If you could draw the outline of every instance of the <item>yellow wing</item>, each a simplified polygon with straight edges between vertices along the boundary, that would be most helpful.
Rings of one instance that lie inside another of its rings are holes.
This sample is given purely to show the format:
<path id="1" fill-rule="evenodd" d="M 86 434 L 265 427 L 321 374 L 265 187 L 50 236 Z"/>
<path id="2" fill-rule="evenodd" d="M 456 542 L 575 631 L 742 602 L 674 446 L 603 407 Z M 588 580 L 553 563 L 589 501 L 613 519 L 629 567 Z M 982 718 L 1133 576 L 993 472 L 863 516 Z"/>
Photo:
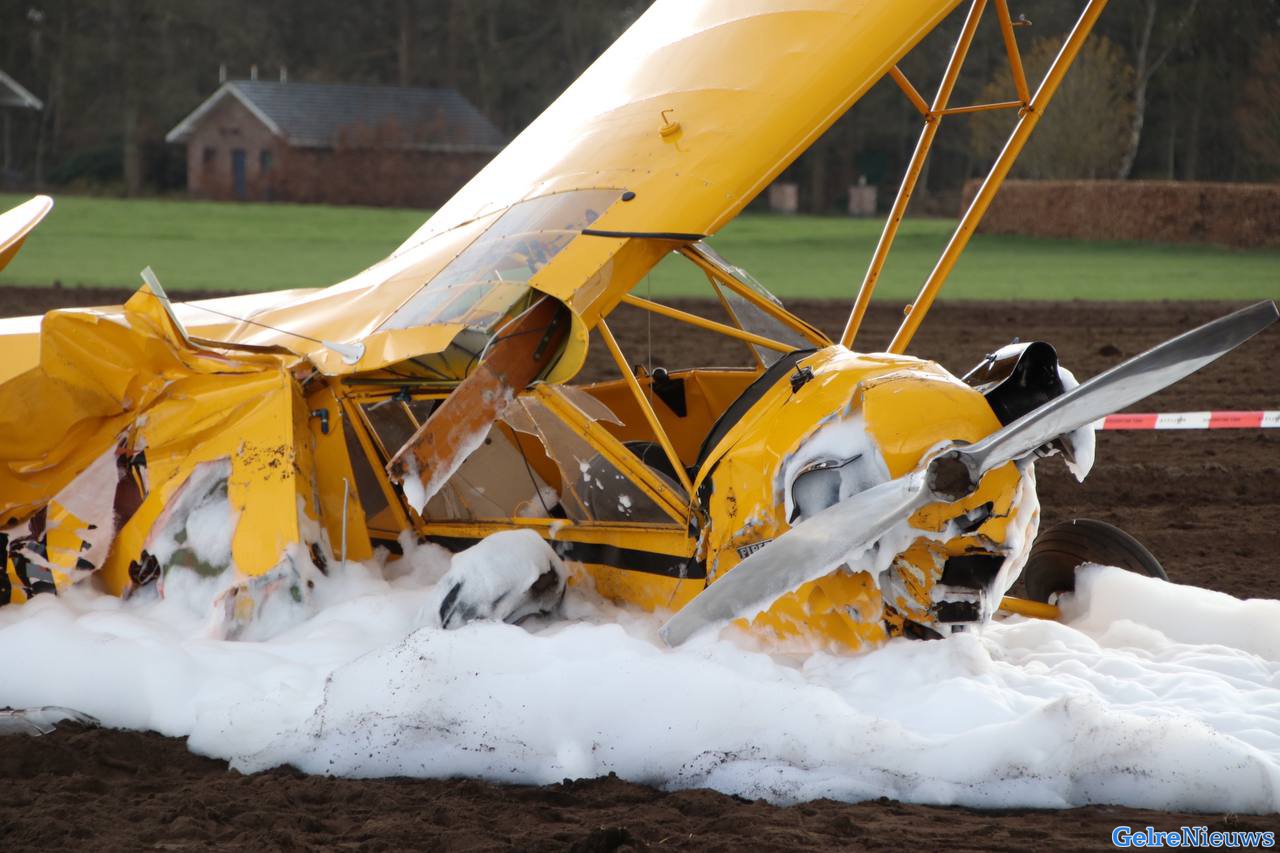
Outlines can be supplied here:
<path id="1" fill-rule="evenodd" d="M 0 214 L 0 270 L 4 269 L 17 253 L 30 233 L 53 208 L 53 200 L 47 196 L 39 195 L 20 205 Z"/>

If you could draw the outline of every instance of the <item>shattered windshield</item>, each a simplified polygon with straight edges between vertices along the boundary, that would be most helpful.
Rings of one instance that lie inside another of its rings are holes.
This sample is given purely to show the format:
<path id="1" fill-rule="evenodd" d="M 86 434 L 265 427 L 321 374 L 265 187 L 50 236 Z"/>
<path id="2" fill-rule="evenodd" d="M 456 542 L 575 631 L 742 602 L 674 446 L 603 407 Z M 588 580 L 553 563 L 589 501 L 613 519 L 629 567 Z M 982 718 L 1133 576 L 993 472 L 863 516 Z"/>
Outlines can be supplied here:
<path id="1" fill-rule="evenodd" d="M 422 515 L 427 521 L 504 521 L 512 518 L 567 519 L 577 522 L 620 522 L 671 523 L 672 519 L 636 484 L 538 398 L 522 396 L 513 401 L 490 429 L 483 442 L 429 500 Z M 579 389 L 557 388 L 553 392 L 595 422 L 620 423 L 616 415 L 600 402 Z M 402 416 L 403 407 L 385 409 Z M 391 430 L 397 436 L 405 430 L 398 427 Z"/>
<path id="2" fill-rule="evenodd" d="M 744 330 L 799 349 L 810 346 L 801 335 L 761 309 L 749 300 L 718 282 L 712 283 L 723 298 L 734 321 Z M 706 243 L 700 243 L 694 248 L 720 272 L 738 282 L 761 298 L 782 308 L 782 303 L 746 270 L 727 261 Z M 774 362 L 784 353 L 754 345 L 755 351 L 766 368 Z"/>
<path id="3" fill-rule="evenodd" d="M 575 521 L 629 521 L 653 523 L 670 523 L 670 517 L 609 460 L 588 442 L 569 424 L 559 418 L 541 400 L 522 396 L 514 401 L 503 414 L 502 420 L 514 430 L 536 437 L 559 473 L 559 501 L 566 517 Z M 602 409 L 613 423 L 621 423 L 603 404 L 591 398 L 591 410 Z M 590 396 L 580 392 L 574 396 L 565 398 L 572 406 Z"/>
<path id="4" fill-rule="evenodd" d="M 527 282 L 619 198 L 620 190 L 594 189 L 558 193 L 512 205 L 383 324 L 385 329 L 402 329 L 438 323 L 457 323 L 489 333 L 499 321 L 524 305 L 530 292 Z"/>

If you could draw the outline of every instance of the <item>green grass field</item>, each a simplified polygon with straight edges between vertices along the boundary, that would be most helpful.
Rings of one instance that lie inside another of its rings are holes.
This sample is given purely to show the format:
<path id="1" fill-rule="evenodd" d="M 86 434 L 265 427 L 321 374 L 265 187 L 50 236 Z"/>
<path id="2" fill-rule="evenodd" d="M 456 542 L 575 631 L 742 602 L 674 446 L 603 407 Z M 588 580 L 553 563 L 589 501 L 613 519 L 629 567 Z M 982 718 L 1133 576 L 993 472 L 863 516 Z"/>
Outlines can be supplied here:
<path id="1" fill-rule="evenodd" d="M 134 286 L 143 267 L 151 264 L 169 291 L 198 288 L 259 290 L 322 286 L 339 281 L 386 255 L 428 217 L 423 211 L 364 208 L 64 197 L 0 278 L 3 284 Z M 949 299 L 1248 299 L 1280 296 L 1280 250 L 1229 250 L 1216 247 L 1070 241 L 981 235 L 974 238 L 942 294 Z M 882 223 L 878 220 L 746 214 L 710 241 L 724 256 L 747 269 L 781 297 L 851 297 L 863 275 Z M 908 302 L 931 268 L 954 224 L 946 219 L 918 219 L 905 222 L 877 291 L 877 298 Z M 675 259 L 662 265 L 636 291 L 656 295 L 705 294 L 705 280 L 688 263 Z M 25 197 L 0 194 L 0 211 L 20 202 Z"/>

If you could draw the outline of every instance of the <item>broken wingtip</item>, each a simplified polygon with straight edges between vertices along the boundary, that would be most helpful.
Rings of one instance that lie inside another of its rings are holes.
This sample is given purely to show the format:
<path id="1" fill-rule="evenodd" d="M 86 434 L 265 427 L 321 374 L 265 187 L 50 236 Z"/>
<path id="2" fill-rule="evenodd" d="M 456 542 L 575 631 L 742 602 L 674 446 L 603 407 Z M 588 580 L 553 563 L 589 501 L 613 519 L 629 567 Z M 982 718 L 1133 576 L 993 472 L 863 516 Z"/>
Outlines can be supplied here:
<path id="1" fill-rule="evenodd" d="M 347 344 L 326 340 L 321 341 L 323 346 L 339 355 L 344 363 L 350 365 L 354 365 L 358 363 L 365 353 L 365 349 L 364 345 L 359 343 L 351 344 Z"/>

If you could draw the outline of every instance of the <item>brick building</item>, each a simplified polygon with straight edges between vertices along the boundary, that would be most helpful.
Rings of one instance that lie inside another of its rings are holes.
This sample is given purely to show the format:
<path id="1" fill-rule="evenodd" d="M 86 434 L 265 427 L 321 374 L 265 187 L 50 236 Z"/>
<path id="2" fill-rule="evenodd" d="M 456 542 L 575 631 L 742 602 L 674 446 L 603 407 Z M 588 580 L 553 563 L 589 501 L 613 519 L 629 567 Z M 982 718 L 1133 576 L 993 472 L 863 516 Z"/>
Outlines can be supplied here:
<path id="1" fill-rule="evenodd" d="M 187 145 L 188 192 L 202 198 L 435 207 L 446 201 L 507 142 L 499 130 L 455 89 L 444 89 L 256 81 L 228 81 L 168 133 L 165 141 Z"/>

